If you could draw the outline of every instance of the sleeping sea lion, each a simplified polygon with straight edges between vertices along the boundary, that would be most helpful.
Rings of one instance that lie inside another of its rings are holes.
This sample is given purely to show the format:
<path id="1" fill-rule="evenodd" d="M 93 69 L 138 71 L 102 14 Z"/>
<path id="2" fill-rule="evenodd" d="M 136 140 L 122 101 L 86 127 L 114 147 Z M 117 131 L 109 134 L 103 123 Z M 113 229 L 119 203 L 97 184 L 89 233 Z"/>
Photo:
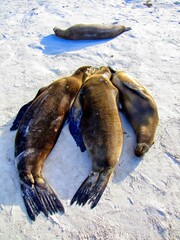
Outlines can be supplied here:
<path id="1" fill-rule="evenodd" d="M 75 25 L 74 25 L 65 30 L 55 27 L 53 30 L 56 35 L 56 36 L 67 39 L 74 40 L 91 40 L 104 39 L 113 38 L 126 31 L 128 31 L 132 29 L 130 27 L 126 27 L 122 25 L 110 25 L 90 24 L 77 24 Z"/>
<path id="2" fill-rule="evenodd" d="M 116 72 L 110 68 L 113 74 L 112 79 L 112 83 L 118 88 L 120 95 L 120 102 L 122 106 L 122 109 L 132 126 L 135 132 L 137 140 L 137 145 L 135 149 L 135 155 L 139 157 L 144 155 L 147 152 L 154 142 L 154 138 L 159 119 L 158 114 L 157 106 L 153 98 L 150 94 L 140 82 L 136 79 L 131 76 L 127 73 L 123 71 L 118 71 Z"/>
<path id="3" fill-rule="evenodd" d="M 121 122 L 118 110 L 118 91 L 110 81 L 111 73 L 107 67 L 101 67 L 100 70 L 88 78 L 83 84 L 75 100 L 70 111 L 69 124 L 69 129 L 77 144 L 81 149 L 81 151 L 85 151 L 86 148 L 92 159 L 92 171 L 82 184 L 71 200 L 71 205 L 75 202 L 80 205 L 84 205 L 87 202 L 91 203 L 91 208 L 94 208 L 100 199 L 113 172 L 116 164 L 119 160 L 122 148 L 123 138 L 123 134 Z"/>
<path id="4" fill-rule="evenodd" d="M 19 124 L 24 114 L 28 108 L 33 102 L 44 90 L 48 88 L 49 87 L 44 87 L 40 89 L 36 95 L 33 100 L 32 100 L 26 104 L 22 106 L 17 115 L 14 121 L 13 122 L 12 127 L 11 125 L 10 131 L 14 131 L 18 129 Z"/>
<path id="5" fill-rule="evenodd" d="M 26 104 L 27 109 L 23 116 L 19 115 L 19 120 L 21 118 L 15 140 L 15 155 L 22 193 L 23 198 L 29 217 L 34 221 L 36 217 L 41 211 L 47 216 L 57 211 L 64 212 L 64 209 L 58 197 L 49 184 L 45 180 L 42 175 L 42 170 L 44 162 L 50 152 L 55 144 L 61 130 L 66 119 L 71 104 L 80 88 L 82 83 L 90 74 L 94 73 L 95 69 L 91 67 L 80 67 L 75 73 L 68 77 L 65 77 L 54 82 L 40 91 L 34 100 L 30 102 L 30 105 Z"/>

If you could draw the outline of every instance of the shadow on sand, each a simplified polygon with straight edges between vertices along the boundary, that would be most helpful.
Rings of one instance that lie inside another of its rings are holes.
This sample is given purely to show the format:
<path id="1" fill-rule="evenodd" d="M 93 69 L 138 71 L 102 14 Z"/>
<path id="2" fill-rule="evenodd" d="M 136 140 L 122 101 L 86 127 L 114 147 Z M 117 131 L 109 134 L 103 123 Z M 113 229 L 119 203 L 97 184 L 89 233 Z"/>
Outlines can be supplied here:
<path id="1" fill-rule="evenodd" d="M 134 153 L 134 149 L 136 145 L 136 140 L 134 132 L 131 126 L 124 115 L 125 114 L 120 113 L 122 122 L 123 130 L 124 134 L 123 147 L 119 162 L 116 167 L 115 170 L 112 180 L 113 183 L 117 183 L 116 184 L 121 182 L 129 176 L 138 166 L 142 160 L 142 158 L 140 158 L 136 157 Z"/>
<path id="2" fill-rule="evenodd" d="M 44 54 L 49 55 L 62 54 L 66 52 L 75 51 L 80 50 L 80 49 L 95 45 L 97 45 L 105 43 L 113 39 L 94 40 L 68 40 L 60 38 L 53 34 L 52 34 L 42 38 L 41 42 L 40 42 L 42 47 L 40 48 L 43 52 Z"/>

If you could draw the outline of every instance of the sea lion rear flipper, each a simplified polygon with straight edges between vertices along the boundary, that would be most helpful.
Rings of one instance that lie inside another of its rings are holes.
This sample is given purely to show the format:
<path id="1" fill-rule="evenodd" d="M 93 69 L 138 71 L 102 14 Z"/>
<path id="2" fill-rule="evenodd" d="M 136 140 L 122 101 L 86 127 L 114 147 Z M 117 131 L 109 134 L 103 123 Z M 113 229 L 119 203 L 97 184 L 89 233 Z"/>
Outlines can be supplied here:
<path id="1" fill-rule="evenodd" d="M 42 211 L 43 211 L 39 198 L 37 196 L 36 192 L 34 188 L 34 185 L 31 186 L 25 183 L 21 183 L 21 187 L 22 195 L 25 205 L 26 209 L 28 214 L 31 219 L 31 220 L 35 221 L 36 216 Z"/>
<path id="2" fill-rule="evenodd" d="M 29 107 L 36 98 L 46 89 L 48 88 L 46 87 L 42 87 L 44 88 L 39 89 L 38 93 L 36 95 L 33 100 L 32 100 L 26 104 L 21 107 L 14 121 L 13 122 L 12 127 L 11 125 L 10 131 L 14 131 L 18 129 L 19 125 L 20 122 L 24 114 Z"/>
<path id="3" fill-rule="evenodd" d="M 55 193 L 45 180 L 41 183 L 39 183 L 35 182 L 34 184 L 24 183 L 26 182 L 21 182 L 21 189 L 23 198 L 27 212 L 31 220 L 35 221 L 36 216 L 42 211 L 45 215 L 46 216 L 48 217 L 48 213 L 52 214 L 53 213 L 58 212 L 58 210 L 63 213 L 64 209 L 62 204 Z"/>
<path id="4" fill-rule="evenodd" d="M 74 139 L 77 145 L 77 147 L 78 145 L 83 153 L 86 149 L 82 136 L 81 129 L 81 123 L 82 111 L 81 106 L 79 102 L 79 98 L 77 97 L 72 106 L 69 115 L 69 128 L 70 132 Z"/>
<path id="5" fill-rule="evenodd" d="M 124 82 L 123 80 L 123 85 L 131 90 L 136 92 L 140 97 L 144 99 L 148 99 L 147 95 L 143 92 L 144 90 L 144 88 L 139 85 L 135 84 L 136 83 Z"/>
<path id="6" fill-rule="evenodd" d="M 49 184 L 43 179 L 43 182 L 39 183 L 35 182 L 35 188 L 39 199 L 42 207 L 42 210 L 47 217 L 49 212 L 51 214 L 58 212 L 59 211 L 63 213 L 64 213 L 64 208 L 61 202 L 56 194 Z"/>
<path id="7" fill-rule="evenodd" d="M 84 206 L 88 201 L 89 205 L 91 202 L 91 209 L 95 207 L 99 201 L 106 187 L 110 177 L 111 173 L 112 172 L 108 173 L 110 172 L 103 170 L 105 171 L 99 172 L 91 172 L 91 173 L 85 180 L 75 194 L 71 201 L 71 206 L 75 201 L 76 203 L 76 204 Z"/>

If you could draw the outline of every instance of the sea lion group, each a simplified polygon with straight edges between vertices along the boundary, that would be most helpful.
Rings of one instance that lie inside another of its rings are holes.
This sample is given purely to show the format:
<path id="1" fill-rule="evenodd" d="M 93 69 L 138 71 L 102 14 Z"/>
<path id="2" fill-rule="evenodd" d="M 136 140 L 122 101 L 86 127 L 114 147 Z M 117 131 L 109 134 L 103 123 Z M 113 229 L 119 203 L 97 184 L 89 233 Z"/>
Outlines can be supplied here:
<path id="1" fill-rule="evenodd" d="M 62 78 L 39 90 L 34 99 L 20 109 L 11 129 L 14 130 L 18 129 L 15 140 L 15 155 L 23 199 L 29 216 L 33 221 L 41 211 L 47 216 L 58 211 L 64 212 L 63 206 L 55 192 L 42 176 L 42 169 L 45 160 L 55 144 L 66 119 L 69 119 L 69 129 L 78 146 L 83 151 L 87 150 L 92 160 L 92 171 L 82 184 L 71 200 L 71 205 L 75 202 L 80 205 L 90 203 L 92 208 L 96 206 L 102 195 L 120 157 L 123 143 L 123 132 L 118 107 L 120 103 L 123 111 L 133 128 L 137 139 L 137 144 L 135 151 L 135 156 L 143 156 L 153 144 L 155 134 L 158 123 L 158 113 L 156 104 L 152 97 L 139 81 L 135 79 L 123 71 L 115 71 L 109 67 L 102 67 L 98 68 L 90 66 L 84 66 L 76 70 L 71 76 Z"/>

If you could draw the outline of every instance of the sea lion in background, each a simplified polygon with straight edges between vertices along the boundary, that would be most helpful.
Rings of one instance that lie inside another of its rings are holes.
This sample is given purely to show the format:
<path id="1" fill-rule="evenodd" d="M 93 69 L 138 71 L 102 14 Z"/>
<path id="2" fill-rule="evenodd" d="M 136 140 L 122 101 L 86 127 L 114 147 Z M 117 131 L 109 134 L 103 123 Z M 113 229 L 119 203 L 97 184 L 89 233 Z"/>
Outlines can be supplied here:
<path id="1" fill-rule="evenodd" d="M 91 67 L 81 67 L 73 74 L 71 76 L 60 79 L 52 83 L 41 91 L 36 97 L 27 109 L 21 119 L 15 139 L 15 157 L 17 162 L 17 166 L 21 187 L 22 194 L 29 217 L 33 220 L 42 211 L 47 216 L 57 211 L 64 212 L 64 209 L 58 197 L 49 184 L 45 180 L 42 175 L 42 170 L 44 162 L 46 158 L 54 146 L 65 121 L 71 104 L 86 77 L 95 72 L 95 69 Z"/>
<path id="2" fill-rule="evenodd" d="M 91 24 L 78 24 L 74 25 L 65 30 L 55 27 L 53 30 L 56 35 L 56 36 L 67 39 L 74 40 L 91 40 L 104 39 L 113 38 L 126 31 L 127 31 L 131 30 L 131 28 L 123 26 L 124 25 L 109 25 Z"/>
<path id="3" fill-rule="evenodd" d="M 75 202 L 80 205 L 84 205 L 87 202 L 91 203 L 91 208 L 94 208 L 100 199 L 113 172 L 116 164 L 119 160 L 122 148 L 123 138 L 123 134 L 121 122 L 118 110 L 119 93 L 110 81 L 111 73 L 107 67 L 101 67 L 99 71 L 96 72 L 85 81 L 82 86 L 72 106 L 69 116 L 69 129 L 77 144 L 83 152 L 86 148 L 92 159 L 92 171 L 82 184 L 71 200 L 71 205 Z"/>
<path id="4" fill-rule="evenodd" d="M 120 95 L 120 104 L 122 105 L 122 109 L 132 126 L 135 132 L 137 141 L 137 145 L 135 149 L 135 155 L 139 157 L 144 155 L 147 152 L 154 142 L 155 134 L 159 119 L 158 114 L 157 106 L 153 98 L 143 85 L 137 80 L 124 71 L 119 71 L 115 72 L 111 67 L 110 69 L 113 74 L 112 79 L 112 83 L 118 88 Z"/>

